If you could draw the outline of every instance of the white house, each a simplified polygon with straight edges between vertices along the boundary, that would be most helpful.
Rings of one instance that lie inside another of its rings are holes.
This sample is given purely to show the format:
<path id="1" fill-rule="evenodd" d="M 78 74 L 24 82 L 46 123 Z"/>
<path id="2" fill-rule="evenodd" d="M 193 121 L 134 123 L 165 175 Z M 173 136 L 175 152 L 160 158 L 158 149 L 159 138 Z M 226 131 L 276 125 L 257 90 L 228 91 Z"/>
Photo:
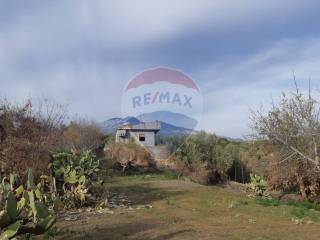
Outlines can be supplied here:
<path id="1" fill-rule="evenodd" d="M 116 133 L 116 142 L 127 142 L 131 139 L 133 139 L 136 143 L 141 144 L 141 145 L 150 147 L 155 146 L 155 139 L 156 135 L 160 130 L 160 122 L 156 121 L 157 122 L 150 122 L 142 123 L 134 125 L 129 124 L 118 127 Z"/>

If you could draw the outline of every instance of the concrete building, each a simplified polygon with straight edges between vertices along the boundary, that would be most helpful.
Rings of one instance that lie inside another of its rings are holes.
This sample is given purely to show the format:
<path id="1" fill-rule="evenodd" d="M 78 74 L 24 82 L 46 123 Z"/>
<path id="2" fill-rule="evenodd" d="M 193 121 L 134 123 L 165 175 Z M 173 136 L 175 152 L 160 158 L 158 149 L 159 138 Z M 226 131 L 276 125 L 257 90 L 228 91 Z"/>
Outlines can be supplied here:
<path id="1" fill-rule="evenodd" d="M 142 123 L 134 125 L 126 125 L 118 127 L 116 133 L 116 142 L 129 142 L 130 139 L 132 139 L 137 143 L 144 146 L 151 147 L 155 146 L 155 139 L 156 135 L 160 130 L 160 122 L 156 121 L 157 122 L 150 122 Z"/>

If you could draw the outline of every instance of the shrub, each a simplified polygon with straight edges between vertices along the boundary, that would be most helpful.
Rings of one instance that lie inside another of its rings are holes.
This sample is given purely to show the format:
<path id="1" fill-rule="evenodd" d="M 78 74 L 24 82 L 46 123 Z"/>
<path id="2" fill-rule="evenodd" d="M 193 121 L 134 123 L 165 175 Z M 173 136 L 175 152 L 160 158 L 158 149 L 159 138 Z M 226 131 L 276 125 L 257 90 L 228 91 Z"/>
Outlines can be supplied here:
<path id="1" fill-rule="evenodd" d="M 263 195 L 266 190 L 267 186 L 267 182 L 260 176 L 256 174 L 250 174 L 250 179 L 251 179 L 249 184 L 247 184 L 247 187 L 252 190 L 254 191 L 255 195 L 259 196 L 263 196 Z"/>
<path id="2" fill-rule="evenodd" d="M 65 144 L 64 148 L 69 149 L 74 148 L 72 149 L 83 150 L 95 150 L 102 146 L 102 140 L 103 136 L 98 125 L 96 123 L 87 121 L 85 120 L 80 120 L 76 121 L 72 121 L 66 128 L 63 133 Z"/>
<path id="3" fill-rule="evenodd" d="M 103 170 L 100 161 L 90 150 L 82 151 L 71 150 L 71 151 L 58 152 L 52 155 L 52 161 L 49 166 L 56 183 L 56 189 L 59 194 L 66 205 L 66 207 L 74 207 L 88 205 L 96 200 L 103 194 Z"/>
<path id="4" fill-rule="evenodd" d="M 32 105 L 31 101 L 27 101 L 25 105 L 13 105 L 4 100 L 0 102 L 0 134 L 1 138 L 0 147 L 0 165 L 2 172 L 8 175 L 12 172 L 21 173 L 26 171 L 29 167 L 33 168 L 36 178 L 47 171 L 47 166 L 50 160 L 50 152 L 58 149 L 61 145 L 63 122 L 65 115 L 65 110 L 63 106 L 50 102 L 46 100 L 40 103 L 37 109 Z"/>
<path id="5" fill-rule="evenodd" d="M 144 147 L 137 145 L 135 142 L 131 141 L 128 143 L 114 143 L 106 145 L 105 150 L 105 154 L 107 158 L 113 162 L 115 167 L 119 167 L 122 169 L 122 173 L 125 174 L 129 169 L 136 170 L 145 171 L 154 170 L 155 166 L 154 162 L 150 153 Z"/>
<path id="6" fill-rule="evenodd" d="M 177 139 L 169 138 L 169 142 L 167 143 L 169 146 L 173 143 L 175 152 L 173 152 L 172 160 L 177 164 L 180 175 L 186 175 L 195 181 L 204 184 L 213 184 L 228 180 L 232 174 L 232 179 L 244 182 L 247 180 L 248 171 L 243 164 L 241 156 L 243 147 L 239 142 L 232 142 L 226 139 L 217 137 L 213 134 L 209 134 L 201 131 L 184 138 L 178 137 Z"/>
<path id="7" fill-rule="evenodd" d="M 288 94 L 283 93 L 279 102 L 271 104 L 271 108 L 267 113 L 260 111 L 252 112 L 251 118 L 252 122 L 252 127 L 256 134 L 256 139 L 263 139 L 273 145 L 276 150 L 277 156 L 274 161 L 270 163 L 271 167 L 269 174 L 271 179 L 270 183 L 272 187 L 279 188 L 284 190 L 297 188 L 303 198 L 314 198 L 320 196 L 320 177 L 319 173 L 320 165 L 320 157 L 319 153 L 320 139 L 319 131 L 320 125 L 319 114 L 320 106 L 319 102 L 312 94 L 310 88 L 308 95 L 302 94 L 296 86 L 296 92 Z"/>
<path id="8" fill-rule="evenodd" d="M 6 177 L 1 179 L 0 190 L 0 199 L 1 197 L 0 206 L 0 222 L 1 232 L 0 239 L 9 239 L 14 237 L 17 235 L 36 235 L 43 234 L 51 228 L 56 219 L 54 211 L 57 201 L 49 210 L 45 204 L 47 203 L 45 198 L 39 187 L 34 184 L 32 171 L 30 169 L 28 172 L 27 182 L 21 186 L 17 185 L 17 180 L 14 174 L 10 174 L 9 182 Z"/>

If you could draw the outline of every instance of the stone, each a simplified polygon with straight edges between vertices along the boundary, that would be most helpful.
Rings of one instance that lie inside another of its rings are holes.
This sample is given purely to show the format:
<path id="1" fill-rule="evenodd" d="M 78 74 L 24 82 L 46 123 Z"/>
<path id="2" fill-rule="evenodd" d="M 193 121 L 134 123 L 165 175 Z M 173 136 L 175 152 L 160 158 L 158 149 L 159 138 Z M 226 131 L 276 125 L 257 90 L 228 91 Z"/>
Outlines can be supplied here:
<path id="1" fill-rule="evenodd" d="M 284 195 L 285 194 L 281 191 L 273 190 L 272 191 L 268 191 L 264 194 L 267 195 L 268 197 L 272 197 L 270 198 L 275 199 L 280 200 Z"/>
<path id="2" fill-rule="evenodd" d="M 303 200 L 302 196 L 298 194 L 284 194 L 281 198 L 280 200 L 283 201 L 299 201 Z"/>

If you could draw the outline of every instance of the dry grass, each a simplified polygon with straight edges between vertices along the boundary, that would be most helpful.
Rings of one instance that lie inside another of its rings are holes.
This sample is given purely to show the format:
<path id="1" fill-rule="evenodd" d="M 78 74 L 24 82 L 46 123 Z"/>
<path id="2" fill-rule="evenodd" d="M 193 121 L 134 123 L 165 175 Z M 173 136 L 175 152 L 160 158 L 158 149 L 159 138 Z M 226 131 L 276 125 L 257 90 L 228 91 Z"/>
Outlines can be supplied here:
<path id="1" fill-rule="evenodd" d="M 247 197 L 245 193 L 220 187 L 203 186 L 190 182 L 171 179 L 167 181 L 165 176 L 149 175 L 147 176 L 131 176 L 114 178 L 110 186 L 112 191 L 125 193 L 136 205 L 145 204 L 151 204 L 154 208 L 137 210 L 116 210 L 113 215 L 109 214 L 93 216 L 89 219 L 76 222 L 65 222 L 58 224 L 70 230 L 69 234 L 60 237 L 64 239 L 130 239 L 134 240 L 141 239 L 157 240 L 164 239 L 291 239 L 319 239 L 320 235 L 318 217 L 320 217 L 320 212 L 311 212 L 317 216 L 312 220 L 306 217 L 298 221 L 293 221 L 292 211 L 295 206 L 262 206 L 257 204 L 255 200 Z"/>

